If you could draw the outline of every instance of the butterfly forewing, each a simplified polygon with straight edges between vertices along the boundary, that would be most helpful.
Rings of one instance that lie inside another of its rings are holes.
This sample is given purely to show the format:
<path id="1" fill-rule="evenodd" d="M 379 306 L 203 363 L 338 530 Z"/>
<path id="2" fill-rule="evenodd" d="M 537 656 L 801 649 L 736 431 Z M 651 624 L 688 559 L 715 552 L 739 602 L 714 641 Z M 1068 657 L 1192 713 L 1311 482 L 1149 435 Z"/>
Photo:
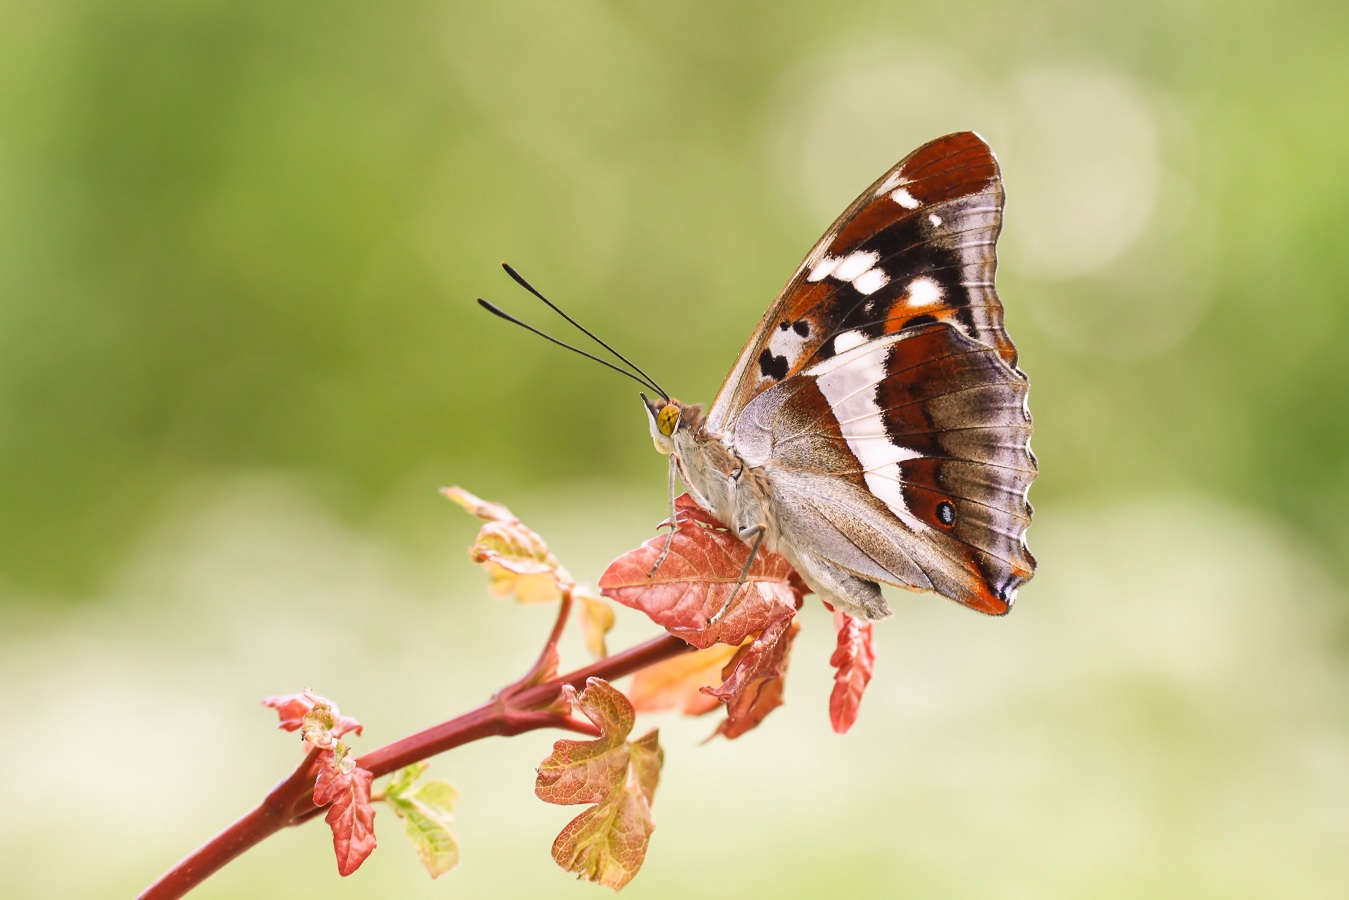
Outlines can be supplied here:
<path id="1" fill-rule="evenodd" d="M 826 232 L 775 301 L 746 346 L 708 413 L 708 429 L 728 431 L 737 413 L 752 397 L 802 370 L 863 341 L 933 321 L 947 321 L 972 338 L 994 348 L 1013 369 L 1017 354 L 1002 325 L 1002 308 L 993 287 L 996 239 L 1001 225 L 1002 190 L 997 163 L 986 143 L 972 132 L 942 137 L 916 150 L 864 191 Z"/>

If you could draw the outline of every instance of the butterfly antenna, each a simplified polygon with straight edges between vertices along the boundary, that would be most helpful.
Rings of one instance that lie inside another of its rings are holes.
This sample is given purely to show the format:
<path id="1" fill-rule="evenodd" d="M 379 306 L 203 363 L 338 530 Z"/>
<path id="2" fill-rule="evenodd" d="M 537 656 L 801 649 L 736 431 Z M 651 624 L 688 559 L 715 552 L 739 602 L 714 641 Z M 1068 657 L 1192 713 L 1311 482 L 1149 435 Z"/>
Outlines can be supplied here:
<path id="1" fill-rule="evenodd" d="M 650 388 L 658 392 L 668 400 L 668 395 L 648 378 L 644 380 L 631 372 L 603 359 L 553 337 L 511 315 L 483 298 L 478 298 L 477 303 L 491 313 L 505 320 L 521 327 L 555 344 L 592 360 L 638 382 L 642 386 Z"/>
<path id="2" fill-rule="evenodd" d="M 584 334 L 589 337 L 641 376 L 644 382 L 668 401 L 670 396 L 643 370 L 562 310 L 538 291 L 511 266 L 503 262 L 503 268 L 511 278 Z"/>

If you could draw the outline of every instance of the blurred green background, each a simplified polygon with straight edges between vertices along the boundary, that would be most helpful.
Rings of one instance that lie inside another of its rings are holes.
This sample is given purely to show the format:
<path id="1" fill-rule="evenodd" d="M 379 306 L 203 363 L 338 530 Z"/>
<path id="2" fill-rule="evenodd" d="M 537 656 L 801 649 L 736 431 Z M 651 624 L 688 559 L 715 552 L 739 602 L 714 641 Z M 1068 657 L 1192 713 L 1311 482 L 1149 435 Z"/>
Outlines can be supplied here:
<path id="1" fill-rule="evenodd" d="M 127 896 L 256 801 L 298 752 L 255 701 L 312 684 L 367 724 L 367 750 L 475 704 L 527 666 L 547 628 L 548 611 L 493 604 L 462 554 L 474 526 L 434 490 L 453 482 L 512 506 L 583 579 L 649 534 L 664 512 L 664 462 L 652 453 L 633 385 L 487 317 L 471 301 L 481 294 L 544 325 L 554 323 L 496 267 L 505 258 L 685 400 L 709 400 L 762 310 L 826 225 L 861 188 L 919 143 L 954 129 L 978 129 L 1001 156 L 1008 196 L 999 290 L 1034 389 L 1038 576 L 1007 620 L 987 620 L 928 598 L 896 596 L 897 615 L 878 628 L 880 664 L 858 726 L 844 739 L 827 730 L 829 618 L 807 609 L 783 709 L 743 740 L 697 746 L 713 723 L 660 720 L 668 755 L 651 855 L 627 896 L 1330 897 L 1349 885 L 1349 258 L 1345 248 L 1349 6 L 1336 2 L 948 3 L 351 3 L 0 2 L 0 704 L 7 736 L 0 746 L 0 863 L 10 896 Z M 600 896 L 552 866 L 547 846 L 573 813 L 534 801 L 531 781 L 549 734 L 464 747 L 432 768 L 460 785 L 461 869 L 430 884 L 382 811 L 381 849 L 358 875 L 339 882 L 320 826 L 280 835 L 208 881 L 200 896 Z M 652 627 L 622 615 L 616 646 L 645 638 Z"/>

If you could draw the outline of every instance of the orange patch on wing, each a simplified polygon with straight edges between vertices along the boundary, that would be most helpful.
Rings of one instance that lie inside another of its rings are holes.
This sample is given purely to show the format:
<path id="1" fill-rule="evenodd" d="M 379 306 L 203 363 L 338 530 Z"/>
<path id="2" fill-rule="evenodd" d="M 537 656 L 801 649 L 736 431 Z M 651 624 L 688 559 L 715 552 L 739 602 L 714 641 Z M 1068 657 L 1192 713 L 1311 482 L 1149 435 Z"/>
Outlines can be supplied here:
<path id="1" fill-rule="evenodd" d="M 935 321 L 942 321 L 952 318 L 956 311 L 949 306 L 939 305 L 934 305 L 918 309 L 912 309 L 907 306 L 906 295 L 901 295 L 892 305 L 884 324 L 884 333 L 889 334 L 901 331 L 910 325 L 912 320 L 924 316 Z"/>
<path id="2" fill-rule="evenodd" d="M 786 306 L 781 310 L 782 318 L 793 321 L 807 317 L 807 314 L 826 301 L 838 286 L 826 280 L 813 283 L 807 283 L 797 290 L 791 298 L 790 306 Z M 808 341 L 808 346 L 817 346 L 820 330 L 812 324 L 811 340 Z M 777 327 L 777 323 L 773 323 L 772 327 Z"/>
<path id="3" fill-rule="evenodd" d="M 971 560 L 968 564 L 977 577 L 969 584 L 970 594 L 964 597 L 956 598 L 969 608 L 992 615 L 1005 615 L 1010 609 L 1010 605 L 996 595 Z"/>

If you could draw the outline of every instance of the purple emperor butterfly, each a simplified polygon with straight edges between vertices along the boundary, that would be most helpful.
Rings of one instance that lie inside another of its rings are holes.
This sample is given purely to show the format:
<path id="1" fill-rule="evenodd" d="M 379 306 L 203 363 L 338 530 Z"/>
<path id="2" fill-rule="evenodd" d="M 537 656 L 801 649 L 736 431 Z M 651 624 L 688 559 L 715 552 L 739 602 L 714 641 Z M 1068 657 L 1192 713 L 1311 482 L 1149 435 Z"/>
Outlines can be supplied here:
<path id="1" fill-rule="evenodd" d="M 769 308 L 708 411 L 676 401 L 647 401 L 652 436 L 699 504 L 741 536 L 784 554 L 821 599 L 852 614 L 874 619 L 890 614 L 878 584 L 934 592 L 986 613 L 1005 614 L 1036 565 L 1023 540 L 1033 512 L 1026 496 L 1038 466 L 1029 446 L 1033 426 L 1027 403 L 1028 383 L 1006 331 L 994 281 L 1003 196 L 998 165 L 988 145 L 975 133 L 957 133 L 934 140 L 909 155 L 860 195 L 825 233 Z"/>
<path id="2" fill-rule="evenodd" d="M 877 620 L 891 613 L 878 585 L 933 592 L 985 613 L 1005 615 L 1036 566 L 1024 540 L 1033 512 L 1026 495 L 1037 473 L 1026 377 L 1019 368 L 993 282 L 1004 195 L 997 161 L 983 138 L 969 132 L 946 135 L 915 150 L 862 193 L 827 230 L 768 309 L 709 408 L 644 397 L 655 447 L 670 458 L 672 492 L 676 472 L 697 503 L 754 547 L 782 553 L 821 599 L 853 615 Z"/>

